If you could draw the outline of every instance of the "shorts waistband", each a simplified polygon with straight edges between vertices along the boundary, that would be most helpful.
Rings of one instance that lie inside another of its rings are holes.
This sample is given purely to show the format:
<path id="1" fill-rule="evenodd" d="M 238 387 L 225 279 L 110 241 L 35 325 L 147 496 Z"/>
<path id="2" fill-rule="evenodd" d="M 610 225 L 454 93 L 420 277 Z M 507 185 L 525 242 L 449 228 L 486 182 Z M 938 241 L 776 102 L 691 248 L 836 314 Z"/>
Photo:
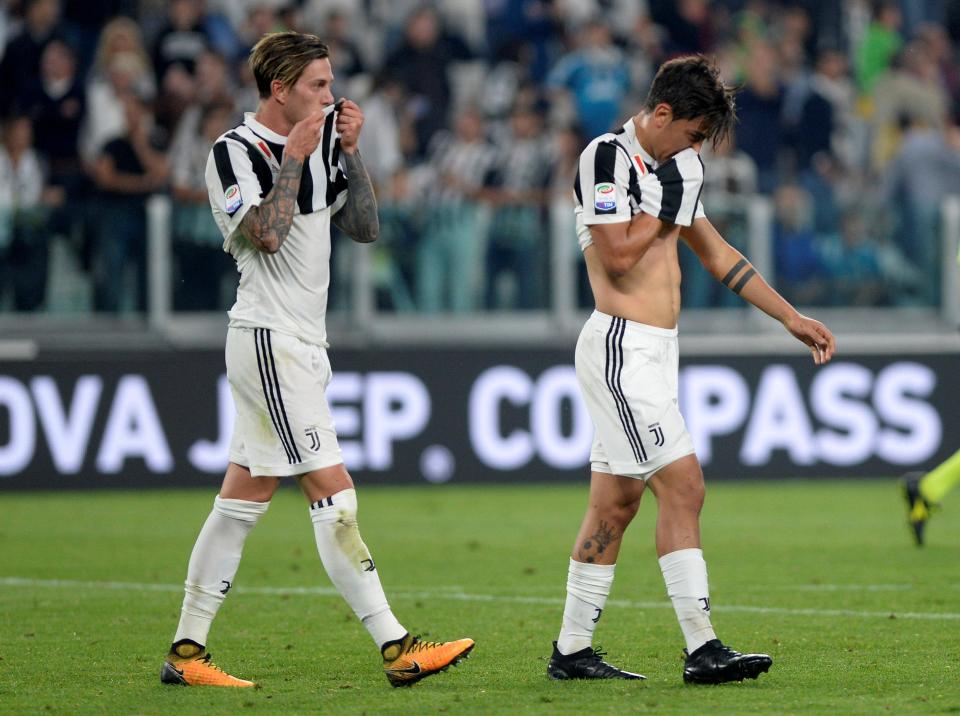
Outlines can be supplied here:
<path id="1" fill-rule="evenodd" d="M 669 329 L 653 326 L 606 314 L 598 310 L 594 310 L 589 320 L 592 322 L 598 322 L 605 326 L 609 326 L 612 321 L 617 321 L 622 322 L 625 326 L 625 333 L 640 333 L 665 338 L 674 338 L 678 336 L 678 327 L 674 327 Z"/>

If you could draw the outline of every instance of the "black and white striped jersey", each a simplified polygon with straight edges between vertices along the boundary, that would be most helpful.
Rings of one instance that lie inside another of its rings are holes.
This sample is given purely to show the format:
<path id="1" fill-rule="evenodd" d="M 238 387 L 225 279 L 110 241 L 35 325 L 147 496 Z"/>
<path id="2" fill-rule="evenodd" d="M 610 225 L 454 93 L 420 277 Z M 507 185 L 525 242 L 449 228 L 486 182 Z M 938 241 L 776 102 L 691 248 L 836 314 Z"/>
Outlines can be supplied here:
<path id="1" fill-rule="evenodd" d="M 593 243 L 589 227 L 597 224 L 627 222 L 640 211 L 677 225 L 690 226 L 695 219 L 705 216 L 700 198 L 703 176 L 703 165 L 697 152 L 691 148 L 682 151 L 660 166 L 643 148 L 637 138 L 634 123 L 631 117 L 619 131 L 604 134 L 591 141 L 581 154 L 574 186 L 577 236 L 582 251 Z"/>
<path id="2" fill-rule="evenodd" d="M 257 251 L 237 229 L 250 207 L 259 205 L 272 189 L 280 168 L 286 137 L 271 130 L 256 120 L 253 113 L 246 113 L 242 124 L 219 137 L 213 146 L 206 165 L 206 182 L 214 218 L 224 237 L 224 250 L 234 256 L 241 276 L 236 302 L 229 312 L 231 326 L 271 329 L 296 336 L 310 343 L 326 346 L 325 317 L 329 279 L 331 216 L 343 206 L 347 197 L 347 178 L 339 162 L 340 142 L 335 129 L 335 112 L 332 105 L 328 110 L 320 143 L 303 167 L 294 217 L 287 239 L 276 254 Z"/>

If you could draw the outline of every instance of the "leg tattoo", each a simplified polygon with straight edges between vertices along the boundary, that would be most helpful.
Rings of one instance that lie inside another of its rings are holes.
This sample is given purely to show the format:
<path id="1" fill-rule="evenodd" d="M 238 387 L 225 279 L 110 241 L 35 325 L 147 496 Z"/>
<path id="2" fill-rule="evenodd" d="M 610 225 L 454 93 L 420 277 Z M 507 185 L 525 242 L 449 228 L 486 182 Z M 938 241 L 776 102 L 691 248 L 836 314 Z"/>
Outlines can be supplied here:
<path id="1" fill-rule="evenodd" d="M 594 563 L 598 557 L 602 555 L 608 546 L 622 538 L 622 534 L 618 534 L 614 528 L 604 520 L 600 520 L 599 525 L 594 533 L 585 539 L 579 547 L 576 560 L 587 563 Z"/>

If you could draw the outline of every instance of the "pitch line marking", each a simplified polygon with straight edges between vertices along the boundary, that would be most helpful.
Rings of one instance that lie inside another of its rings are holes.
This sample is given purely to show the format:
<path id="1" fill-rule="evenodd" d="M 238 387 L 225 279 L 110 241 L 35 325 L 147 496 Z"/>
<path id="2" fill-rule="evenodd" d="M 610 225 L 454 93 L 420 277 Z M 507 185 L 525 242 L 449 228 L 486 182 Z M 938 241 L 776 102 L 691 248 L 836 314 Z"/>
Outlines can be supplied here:
<path id="1" fill-rule="evenodd" d="M 717 606 L 718 611 L 793 616 L 871 618 L 890 618 L 944 621 L 960 621 L 960 613 L 944 612 L 912 612 L 772 607 L 727 604 Z M 90 589 L 168 592 L 182 592 L 184 586 L 176 584 L 48 579 L 35 579 L 15 577 L 0 577 L 0 586 L 15 587 L 39 587 L 73 589 L 82 588 Z M 447 599 L 468 602 L 508 603 L 557 606 L 565 603 L 564 598 L 511 595 L 489 595 L 445 591 L 441 588 L 433 591 L 394 590 L 390 595 L 395 598 L 420 599 Z M 274 595 L 339 596 L 339 592 L 331 587 L 249 587 L 239 586 L 234 589 L 240 593 Z M 665 601 L 640 601 L 613 599 L 608 604 L 626 608 L 641 609 L 672 609 L 672 603 Z"/>

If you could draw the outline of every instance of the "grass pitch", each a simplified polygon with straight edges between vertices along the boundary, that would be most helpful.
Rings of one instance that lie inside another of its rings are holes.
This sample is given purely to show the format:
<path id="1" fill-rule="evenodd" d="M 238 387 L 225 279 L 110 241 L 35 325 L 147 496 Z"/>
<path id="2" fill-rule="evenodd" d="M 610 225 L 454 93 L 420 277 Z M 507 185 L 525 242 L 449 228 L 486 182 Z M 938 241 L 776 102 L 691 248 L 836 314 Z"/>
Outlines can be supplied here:
<path id="1" fill-rule="evenodd" d="M 927 547 L 914 548 L 905 525 L 902 501 L 893 482 L 786 482 L 709 485 L 703 527 L 715 625 L 720 637 L 737 649 L 769 652 L 776 661 L 760 680 L 714 687 L 686 687 L 682 682 L 682 639 L 663 586 L 652 543 L 655 501 L 648 494 L 621 552 L 617 578 L 596 637 L 615 664 L 647 674 L 648 682 L 554 683 L 545 678 L 546 662 L 561 619 L 567 558 L 585 504 L 586 486 L 359 488 L 361 530 L 373 553 L 394 612 L 410 630 L 432 640 L 472 635 L 479 645 L 463 665 L 407 689 L 390 689 L 381 671 L 377 649 L 327 580 L 317 556 L 305 501 L 294 489 L 282 489 L 250 538 L 235 584 L 213 627 L 209 648 L 226 671 L 261 682 L 261 691 L 163 687 L 158 680 L 159 665 L 176 626 L 188 553 L 212 503 L 214 490 L 0 495 L 0 713 L 129 714 L 347 713 L 610 714 L 633 713 L 960 713 L 960 504 L 952 503 L 930 523 Z"/>

